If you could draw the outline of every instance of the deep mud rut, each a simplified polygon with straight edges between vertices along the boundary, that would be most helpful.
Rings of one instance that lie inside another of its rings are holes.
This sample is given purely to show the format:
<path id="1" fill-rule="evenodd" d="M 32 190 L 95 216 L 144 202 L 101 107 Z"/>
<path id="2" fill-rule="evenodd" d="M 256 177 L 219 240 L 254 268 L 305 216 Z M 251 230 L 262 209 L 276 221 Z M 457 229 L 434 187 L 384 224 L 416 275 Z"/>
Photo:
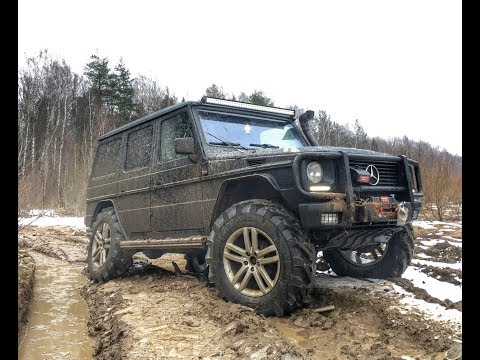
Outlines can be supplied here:
<path id="1" fill-rule="evenodd" d="M 235 359 L 239 358 L 264 359 L 430 359 L 459 358 L 453 353 L 460 348 L 461 326 L 435 321 L 421 312 L 407 308 L 399 302 L 401 298 L 390 281 L 367 281 L 334 277 L 324 274 L 317 276 L 314 289 L 306 308 L 283 318 L 266 318 L 245 307 L 218 299 L 214 289 L 195 277 L 175 272 L 172 261 L 183 271 L 185 262 L 181 256 L 167 254 L 157 260 L 150 260 L 139 254 L 126 277 L 102 284 L 86 284 L 81 290 L 89 309 L 88 332 L 94 343 L 91 356 L 96 359 L 214 359 Z M 74 264 L 80 264 L 85 257 L 87 241 L 85 235 L 68 228 L 29 228 L 20 233 L 19 240 L 25 246 Z M 319 313 L 314 311 L 324 305 L 335 305 L 336 311 Z"/>

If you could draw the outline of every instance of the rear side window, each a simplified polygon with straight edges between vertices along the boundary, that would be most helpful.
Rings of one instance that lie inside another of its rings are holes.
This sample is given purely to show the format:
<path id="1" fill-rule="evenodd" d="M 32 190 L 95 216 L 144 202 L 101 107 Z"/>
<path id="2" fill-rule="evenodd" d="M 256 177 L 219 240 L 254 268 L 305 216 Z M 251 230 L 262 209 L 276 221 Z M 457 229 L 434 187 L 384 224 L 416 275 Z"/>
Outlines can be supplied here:
<path id="1" fill-rule="evenodd" d="M 116 172 L 118 168 L 120 156 L 121 142 L 121 137 L 116 139 L 105 143 L 100 144 L 97 151 L 93 168 L 92 173 L 92 177 L 99 177 L 108 175 L 112 174 Z"/>
<path id="2" fill-rule="evenodd" d="M 175 153 L 175 146 L 174 148 L 176 138 L 193 137 L 192 127 L 188 117 L 187 113 L 183 112 L 173 117 L 163 121 L 161 127 L 161 135 L 160 158 L 161 161 L 167 161 L 176 159 L 186 157 L 185 155 Z"/>
<path id="3" fill-rule="evenodd" d="M 125 168 L 127 171 L 131 170 L 145 167 L 149 166 L 151 157 L 151 151 L 153 132 L 153 128 L 150 124 L 150 126 L 137 130 L 133 132 L 128 135 L 127 144 L 127 150 Z"/>

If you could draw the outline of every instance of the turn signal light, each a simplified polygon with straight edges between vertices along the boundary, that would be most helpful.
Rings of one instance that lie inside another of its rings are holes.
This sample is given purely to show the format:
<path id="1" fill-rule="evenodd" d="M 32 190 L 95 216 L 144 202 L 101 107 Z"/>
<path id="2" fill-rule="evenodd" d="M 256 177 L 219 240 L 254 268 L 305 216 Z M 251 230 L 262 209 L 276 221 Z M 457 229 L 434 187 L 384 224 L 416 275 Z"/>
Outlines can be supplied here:
<path id="1" fill-rule="evenodd" d="M 360 175 L 358 179 L 358 182 L 363 183 L 368 183 L 370 179 L 371 178 L 367 175 Z"/>

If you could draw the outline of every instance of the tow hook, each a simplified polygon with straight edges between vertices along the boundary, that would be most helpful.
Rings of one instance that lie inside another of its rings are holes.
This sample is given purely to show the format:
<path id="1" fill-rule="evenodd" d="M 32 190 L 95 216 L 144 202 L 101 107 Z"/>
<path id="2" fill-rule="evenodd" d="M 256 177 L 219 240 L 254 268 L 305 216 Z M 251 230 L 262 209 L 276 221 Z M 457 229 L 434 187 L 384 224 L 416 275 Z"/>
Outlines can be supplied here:
<path id="1" fill-rule="evenodd" d="M 397 215 L 397 225 L 403 225 L 405 224 L 408 217 L 408 209 L 405 205 L 405 202 L 402 202 L 398 205 L 397 210 L 398 214 Z"/>

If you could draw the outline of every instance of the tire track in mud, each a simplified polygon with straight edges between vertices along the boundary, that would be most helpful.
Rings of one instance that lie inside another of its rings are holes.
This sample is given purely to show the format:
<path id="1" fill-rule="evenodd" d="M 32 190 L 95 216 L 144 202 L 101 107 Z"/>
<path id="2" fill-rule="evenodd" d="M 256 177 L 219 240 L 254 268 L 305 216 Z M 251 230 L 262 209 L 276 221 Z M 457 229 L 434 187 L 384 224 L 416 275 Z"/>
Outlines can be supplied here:
<path id="1" fill-rule="evenodd" d="M 97 338 L 95 355 L 97 359 L 118 359 L 219 358 L 223 359 L 252 358 L 280 359 L 284 358 L 327 359 L 379 359 L 398 358 L 402 356 L 430 359 L 451 348 L 459 334 L 444 324 L 427 320 L 418 314 L 405 312 L 394 298 L 388 294 L 392 289 L 382 285 L 375 294 L 366 287 L 351 288 L 322 286 L 322 279 L 317 279 L 308 307 L 288 316 L 281 318 L 259 316 L 250 309 L 218 299 L 213 288 L 190 276 L 178 276 L 159 267 L 137 262 L 137 269 L 130 276 L 103 284 L 91 284 L 84 291 L 91 313 L 89 328 Z M 320 314 L 313 312 L 317 307 L 334 304 L 338 311 L 328 314 Z M 172 257 L 154 262 L 164 268 L 171 268 Z M 177 257 L 176 262 L 184 266 L 182 259 Z"/>

